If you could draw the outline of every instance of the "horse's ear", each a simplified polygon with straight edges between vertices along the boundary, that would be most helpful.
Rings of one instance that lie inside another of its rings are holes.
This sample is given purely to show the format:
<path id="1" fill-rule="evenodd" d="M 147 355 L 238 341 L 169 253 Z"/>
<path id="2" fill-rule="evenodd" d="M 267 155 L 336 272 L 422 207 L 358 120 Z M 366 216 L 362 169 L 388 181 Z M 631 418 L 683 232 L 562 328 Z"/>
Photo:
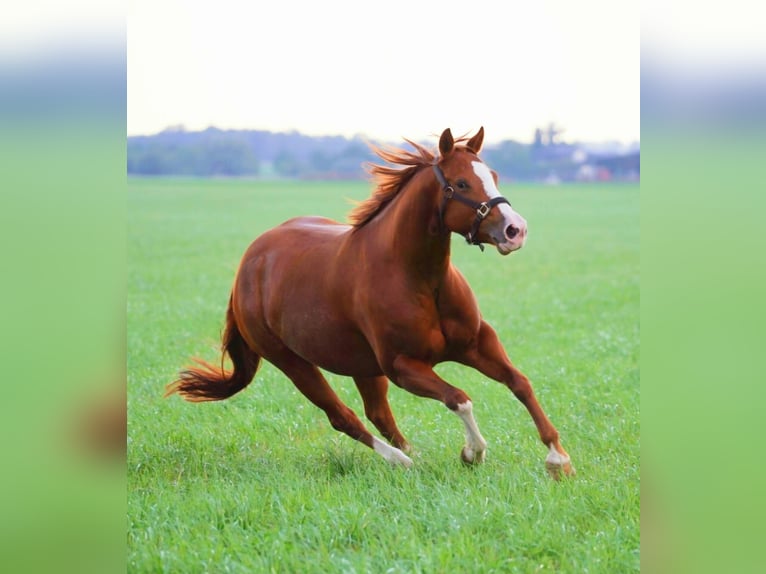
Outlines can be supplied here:
<path id="1" fill-rule="evenodd" d="M 443 157 L 449 154 L 452 150 L 454 146 L 454 141 L 450 128 L 446 128 L 441 135 L 439 143 L 439 149 L 442 156 Z"/>
<path id="2" fill-rule="evenodd" d="M 483 141 L 484 135 L 483 125 L 476 134 L 467 142 L 466 147 L 476 154 L 478 154 L 481 149 Z"/>

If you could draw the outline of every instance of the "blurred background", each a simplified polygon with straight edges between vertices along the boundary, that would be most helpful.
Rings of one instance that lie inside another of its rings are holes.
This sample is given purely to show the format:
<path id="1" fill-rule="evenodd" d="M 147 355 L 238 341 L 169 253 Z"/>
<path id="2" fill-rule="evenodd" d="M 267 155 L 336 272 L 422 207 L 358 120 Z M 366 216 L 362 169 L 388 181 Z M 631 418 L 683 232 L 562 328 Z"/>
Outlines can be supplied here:
<path id="1" fill-rule="evenodd" d="M 763 425 L 755 407 L 764 401 L 762 368 L 758 359 L 764 335 L 766 272 L 762 262 L 761 214 L 765 207 L 761 172 L 766 150 L 764 135 L 766 46 L 755 7 L 743 1 L 705 5 L 687 2 L 642 3 L 641 100 L 645 163 L 642 175 L 641 223 L 642 563 L 658 571 L 714 572 L 724 570 L 755 573 L 763 567 L 756 551 L 764 506 L 760 497 L 762 462 L 750 454 L 747 437 L 759 435 Z"/>

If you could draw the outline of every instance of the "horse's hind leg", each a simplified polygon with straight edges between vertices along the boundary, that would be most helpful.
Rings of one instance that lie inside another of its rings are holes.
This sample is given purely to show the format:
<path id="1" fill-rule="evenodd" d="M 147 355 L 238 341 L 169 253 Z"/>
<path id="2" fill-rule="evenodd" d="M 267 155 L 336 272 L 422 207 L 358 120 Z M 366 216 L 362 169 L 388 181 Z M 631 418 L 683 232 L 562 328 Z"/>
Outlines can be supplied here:
<path id="1" fill-rule="evenodd" d="M 287 375 L 301 392 L 305 396 L 314 404 L 325 412 L 333 428 L 370 447 L 392 464 L 401 464 L 408 467 L 412 464 L 411 459 L 400 450 L 387 444 L 371 434 L 365 427 L 354 412 L 342 402 L 330 386 L 317 367 L 288 351 L 284 351 L 276 361 L 273 356 L 268 359 Z"/>
<path id="2" fill-rule="evenodd" d="M 388 379 L 383 376 L 376 377 L 353 377 L 364 403 L 365 413 L 367 417 L 390 443 L 405 452 L 409 452 L 410 446 L 399 430 L 397 426 L 387 398 L 388 386 Z"/>

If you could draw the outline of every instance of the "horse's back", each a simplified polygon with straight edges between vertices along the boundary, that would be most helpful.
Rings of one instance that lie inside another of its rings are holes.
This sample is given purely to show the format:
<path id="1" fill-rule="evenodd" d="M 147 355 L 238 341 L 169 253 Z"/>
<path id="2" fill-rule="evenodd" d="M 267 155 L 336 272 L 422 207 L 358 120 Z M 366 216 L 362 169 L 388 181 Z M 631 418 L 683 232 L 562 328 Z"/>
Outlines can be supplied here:
<path id="1" fill-rule="evenodd" d="M 349 226 L 327 218 L 315 216 L 305 216 L 291 219 L 267 231 L 254 240 L 246 251 L 241 261 L 236 284 L 242 287 L 248 286 L 247 290 L 251 292 L 255 285 L 250 285 L 254 281 L 258 281 L 262 287 L 271 286 L 279 289 L 290 288 L 292 284 L 302 284 L 306 282 L 317 282 L 322 270 L 332 263 L 333 254 L 337 252 L 339 243 L 344 235 L 350 230 Z"/>
<path id="2" fill-rule="evenodd" d="M 337 244 L 351 228 L 334 220 L 317 216 L 304 216 L 291 219 L 265 232 L 254 240 L 244 254 L 241 266 L 266 258 L 271 265 L 294 267 L 296 263 L 306 257 L 311 257 L 317 261 L 337 250 Z"/>
<path id="3" fill-rule="evenodd" d="M 296 233 L 301 235 L 312 236 L 316 238 L 335 238 L 351 230 L 351 226 L 325 217 L 317 216 L 301 216 L 288 220 L 264 234 L 265 235 L 272 233 L 276 234 L 287 233 Z"/>

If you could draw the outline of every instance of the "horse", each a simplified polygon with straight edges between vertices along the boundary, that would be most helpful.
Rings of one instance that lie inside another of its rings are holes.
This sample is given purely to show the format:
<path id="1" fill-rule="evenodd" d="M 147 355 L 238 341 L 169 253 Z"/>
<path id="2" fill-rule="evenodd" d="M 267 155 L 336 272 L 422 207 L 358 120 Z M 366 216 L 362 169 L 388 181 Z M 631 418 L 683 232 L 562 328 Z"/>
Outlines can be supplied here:
<path id="1" fill-rule="evenodd" d="M 569 456 L 560 443 L 559 434 L 539 404 L 528 378 L 511 363 L 495 331 L 482 317 L 469 283 L 450 261 L 451 233 L 461 234 L 472 245 L 492 245 L 505 256 L 523 247 L 527 237 L 527 222 L 498 191 L 496 174 L 479 157 L 485 133 L 482 126 L 475 135 L 455 138 L 448 127 L 439 138 L 438 153 L 405 138 L 412 149 L 371 146 L 378 156 L 390 165 L 367 165 L 375 187 L 371 195 L 352 209 L 345 224 L 318 216 L 295 217 L 255 238 L 243 255 L 231 290 L 222 340 L 221 364 L 217 367 L 200 359 L 166 387 L 165 397 L 177 393 L 191 402 L 223 400 L 239 392 L 252 381 L 262 358 L 279 368 L 312 403 L 324 411 L 332 427 L 367 446 L 391 464 L 411 467 L 410 445 L 397 426 L 388 401 L 389 381 L 418 396 L 440 401 L 463 422 L 466 438 L 459 457 L 468 465 L 484 462 L 487 446 L 473 415 L 473 402 L 464 391 L 441 378 L 432 368 L 445 360 L 464 364 L 507 386 L 529 412 L 547 452 L 545 467 L 554 480 L 576 473 Z M 371 434 L 356 414 L 340 400 L 319 369 L 353 378 L 362 399 L 366 416 L 388 442 Z M 229 356 L 233 369 L 224 369 L 224 356 Z"/>

